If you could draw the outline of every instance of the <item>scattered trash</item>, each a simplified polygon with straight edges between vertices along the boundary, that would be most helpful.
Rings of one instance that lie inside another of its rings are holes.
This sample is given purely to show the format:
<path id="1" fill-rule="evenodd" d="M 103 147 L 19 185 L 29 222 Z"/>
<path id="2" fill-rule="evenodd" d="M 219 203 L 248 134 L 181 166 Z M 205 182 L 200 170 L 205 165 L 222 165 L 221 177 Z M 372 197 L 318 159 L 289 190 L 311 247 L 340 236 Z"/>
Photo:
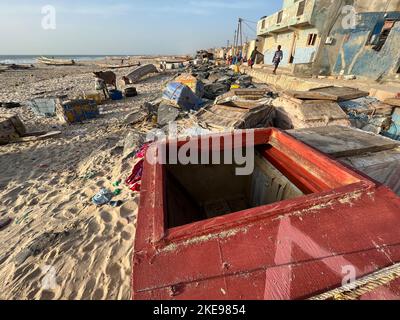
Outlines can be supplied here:
<path id="1" fill-rule="evenodd" d="M 30 101 L 28 103 L 33 112 L 37 115 L 43 117 L 54 117 L 56 114 L 57 97 L 52 97 L 50 98 L 37 98 Z"/>
<path id="2" fill-rule="evenodd" d="M 125 88 L 124 93 L 125 97 L 136 97 L 138 95 L 137 90 L 135 87 L 127 87 L 129 88 Z"/>
<path id="3" fill-rule="evenodd" d="M 93 171 L 91 171 L 87 172 L 84 176 L 80 177 L 85 180 L 89 180 L 93 178 L 97 175 L 97 172 Z"/>
<path id="4" fill-rule="evenodd" d="M 144 158 L 147 151 L 149 147 L 149 144 L 144 144 L 136 154 L 135 157 L 137 159 L 141 159 L 134 166 L 131 175 L 127 178 L 125 182 L 129 187 L 129 189 L 135 192 L 139 192 L 141 188 L 141 181 L 143 172 L 144 162 Z"/>
<path id="5" fill-rule="evenodd" d="M 21 104 L 16 102 L 0 102 L 0 107 L 2 107 L 8 109 L 12 109 L 21 107 Z"/>
<path id="6" fill-rule="evenodd" d="M 16 225 L 20 225 L 22 222 L 26 221 L 29 215 L 29 214 L 33 212 L 33 209 L 30 210 L 26 212 L 20 217 L 16 219 L 15 218 L 15 223 Z"/>
<path id="7" fill-rule="evenodd" d="M 391 118 L 391 124 L 388 130 L 383 133 L 383 135 L 384 135 L 391 138 L 395 140 L 399 140 L 400 142 L 400 108 L 396 108 Z"/>
<path id="8" fill-rule="evenodd" d="M 109 190 L 105 188 L 104 188 L 100 190 L 92 199 L 93 204 L 100 206 L 107 204 L 111 201 L 114 196 L 114 193 Z"/>
<path id="9" fill-rule="evenodd" d="M 186 111 L 195 110 L 199 110 L 202 105 L 203 107 L 204 103 L 200 98 L 195 95 L 191 89 L 187 86 L 177 82 L 170 82 L 167 86 L 163 94 L 163 99 L 181 108 Z"/>
<path id="10" fill-rule="evenodd" d="M 123 99 L 123 95 L 121 91 L 117 90 L 110 90 L 109 93 L 111 100 L 117 101 L 115 100 L 121 100 Z"/>
<path id="11" fill-rule="evenodd" d="M 175 121 L 179 116 L 180 112 L 178 108 L 177 107 L 164 104 L 161 104 L 158 109 L 158 112 L 157 121 L 160 126 L 164 126 L 170 123 Z"/>
<path id="12" fill-rule="evenodd" d="M 115 207 L 113 208 L 119 207 L 123 205 L 123 201 L 119 200 L 117 201 L 110 201 L 110 206 Z"/>
<path id="13" fill-rule="evenodd" d="M 121 182 L 121 180 L 117 180 L 119 181 L 115 181 L 113 184 L 114 187 L 116 187 L 120 186 Z"/>
<path id="14" fill-rule="evenodd" d="M 230 87 L 231 86 L 226 83 L 214 83 L 210 84 L 206 84 L 204 90 L 205 90 L 204 97 L 211 100 L 215 100 L 218 96 L 222 95 L 228 92 Z"/>
<path id="15" fill-rule="evenodd" d="M 142 158 L 134 167 L 130 176 L 127 178 L 126 183 L 129 187 L 129 189 L 135 192 L 139 192 L 141 189 L 141 182 L 143 171 L 144 161 Z"/>
<path id="16" fill-rule="evenodd" d="M 122 189 L 115 189 L 113 193 L 115 197 L 116 196 L 117 196 L 121 194 L 122 193 Z"/>
<path id="17" fill-rule="evenodd" d="M 133 125 L 143 121 L 147 119 L 148 115 L 144 110 L 137 110 L 139 111 L 135 111 L 129 114 L 125 117 L 124 123 L 129 125 Z"/>
<path id="18" fill-rule="evenodd" d="M 354 75 L 347 75 L 342 78 L 345 80 L 354 80 L 358 78 Z"/>
<path id="19" fill-rule="evenodd" d="M 21 121 L 18 116 L 14 115 L 10 116 L 1 116 L 0 114 L 0 145 L 3 144 L 7 144 L 13 141 L 17 140 L 22 136 L 26 135 L 26 129 L 24 125 Z"/>
<path id="20" fill-rule="evenodd" d="M 123 159 L 127 159 L 132 157 L 136 155 L 138 149 L 143 145 L 145 141 L 145 137 L 144 135 L 137 132 L 130 132 L 125 139 L 124 146 Z"/>

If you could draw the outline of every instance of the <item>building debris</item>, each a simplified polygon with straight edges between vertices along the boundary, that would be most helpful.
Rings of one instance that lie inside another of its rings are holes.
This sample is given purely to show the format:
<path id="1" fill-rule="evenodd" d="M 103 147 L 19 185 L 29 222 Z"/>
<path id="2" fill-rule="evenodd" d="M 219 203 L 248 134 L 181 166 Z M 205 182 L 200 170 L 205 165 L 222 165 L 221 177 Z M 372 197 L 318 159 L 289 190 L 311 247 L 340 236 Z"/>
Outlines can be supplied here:
<path id="1" fill-rule="evenodd" d="M 332 126 L 334 127 L 326 127 L 296 130 L 287 131 L 289 134 L 322 152 L 338 159 L 373 178 L 389 187 L 400 196 L 400 180 L 398 179 L 400 172 L 400 142 L 389 139 L 379 135 L 348 127 Z"/>
<path id="2" fill-rule="evenodd" d="M 345 101 L 359 98 L 368 96 L 369 94 L 370 93 L 366 92 L 353 88 L 349 87 L 328 86 L 326 87 L 311 89 L 308 91 L 311 93 L 326 95 L 332 97 L 333 101 Z M 315 100 L 320 100 L 318 99 L 312 99 Z"/>
<path id="3" fill-rule="evenodd" d="M 17 115 L 12 115 L 8 116 L 0 116 L 0 145 L 12 143 L 18 143 L 34 141 L 42 140 L 56 137 L 62 134 L 60 131 L 44 132 L 27 132 L 26 127 Z"/>
<path id="4" fill-rule="evenodd" d="M 245 129 L 267 127 L 272 126 L 274 117 L 274 109 L 272 105 L 272 99 L 265 96 L 266 91 L 261 90 L 257 92 L 253 90 L 237 90 L 217 98 L 214 105 L 204 108 L 197 113 L 197 117 L 200 122 L 206 124 L 208 127 L 218 131 L 227 131 L 235 129 Z M 253 99 L 245 99 L 255 93 L 255 92 L 259 94 L 252 95 Z"/>
<path id="5" fill-rule="evenodd" d="M 390 126 L 387 131 L 383 132 L 383 136 L 384 135 L 393 139 L 398 140 L 400 141 L 400 108 L 396 108 L 393 113 L 391 118 L 391 122 Z"/>
<path id="6" fill-rule="evenodd" d="M 275 99 L 273 103 L 276 109 L 276 118 L 275 125 L 280 128 L 285 130 L 317 127 L 337 125 L 350 126 L 349 116 L 344 112 L 336 102 L 321 100 L 302 100 L 293 98 L 283 93 L 279 98 Z"/>

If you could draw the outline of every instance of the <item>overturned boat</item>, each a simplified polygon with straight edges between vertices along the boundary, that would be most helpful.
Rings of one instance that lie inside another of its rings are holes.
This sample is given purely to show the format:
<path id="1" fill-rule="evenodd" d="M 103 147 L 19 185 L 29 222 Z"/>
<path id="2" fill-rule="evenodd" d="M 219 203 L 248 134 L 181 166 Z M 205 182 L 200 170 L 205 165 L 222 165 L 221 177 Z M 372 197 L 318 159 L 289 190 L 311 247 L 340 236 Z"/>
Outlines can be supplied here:
<path id="1" fill-rule="evenodd" d="M 389 299 L 400 297 L 400 236 L 397 231 L 400 224 L 400 199 L 390 189 L 336 161 L 277 129 L 260 129 L 158 142 L 148 148 L 144 164 L 136 238 L 134 247 L 132 281 L 132 298 L 139 300 L 193 300 L 253 300 L 330 299 L 336 295 L 351 291 L 352 298 Z M 251 153 L 245 166 L 253 169 L 238 176 L 238 170 L 245 168 L 235 155 L 238 150 Z M 196 161 L 188 164 L 171 156 L 173 148 Z M 222 164 L 206 164 L 195 159 L 207 159 L 211 154 L 219 156 Z M 342 286 L 348 283 L 355 284 L 350 288 Z"/>

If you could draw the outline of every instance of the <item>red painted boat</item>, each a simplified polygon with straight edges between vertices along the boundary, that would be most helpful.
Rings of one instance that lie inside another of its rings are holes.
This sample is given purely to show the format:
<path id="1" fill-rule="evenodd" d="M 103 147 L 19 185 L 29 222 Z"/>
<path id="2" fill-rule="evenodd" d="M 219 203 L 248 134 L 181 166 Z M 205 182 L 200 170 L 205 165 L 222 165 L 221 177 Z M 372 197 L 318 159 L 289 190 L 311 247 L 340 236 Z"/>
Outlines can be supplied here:
<path id="1" fill-rule="evenodd" d="M 343 282 L 354 272 L 355 279 L 359 279 L 400 262 L 400 199 L 389 189 L 352 170 L 276 129 L 254 130 L 255 168 L 250 176 L 237 176 L 234 169 L 239 165 L 194 165 L 154 164 L 154 159 L 159 156 L 159 147 L 172 148 L 171 141 L 150 146 L 145 162 L 133 260 L 132 286 L 133 299 L 199 299 L 203 300 L 226 299 L 307 299 L 342 286 Z M 236 147 L 249 147 L 246 143 L 247 131 L 190 140 L 200 150 L 222 151 L 227 140 L 242 137 L 242 144 Z M 395 280 L 363 294 L 359 298 L 384 299 L 400 298 L 400 280 Z M 189 140 L 181 140 L 176 144 L 183 149 Z M 214 144 L 216 138 L 220 143 Z"/>

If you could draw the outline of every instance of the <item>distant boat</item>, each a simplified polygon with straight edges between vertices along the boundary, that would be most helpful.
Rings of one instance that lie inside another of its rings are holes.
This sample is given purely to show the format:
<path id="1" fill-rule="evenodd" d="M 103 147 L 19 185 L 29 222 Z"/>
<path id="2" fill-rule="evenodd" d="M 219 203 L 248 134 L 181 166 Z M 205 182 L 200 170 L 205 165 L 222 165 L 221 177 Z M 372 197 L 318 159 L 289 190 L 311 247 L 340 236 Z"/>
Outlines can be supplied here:
<path id="1" fill-rule="evenodd" d="M 131 67 L 139 66 L 142 64 L 139 62 L 134 62 L 136 63 L 122 64 L 113 64 L 97 63 L 96 65 L 103 68 L 114 69 L 128 68 Z"/>
<path id="2" fill-rule="evenodd" d="M 37 59 L 38 62 L 43 64 L 50 65 L 60 66 L 75 65 L 75 61 L 73 60 L 56 59 L 44 57 L 41 57 Z"/>

